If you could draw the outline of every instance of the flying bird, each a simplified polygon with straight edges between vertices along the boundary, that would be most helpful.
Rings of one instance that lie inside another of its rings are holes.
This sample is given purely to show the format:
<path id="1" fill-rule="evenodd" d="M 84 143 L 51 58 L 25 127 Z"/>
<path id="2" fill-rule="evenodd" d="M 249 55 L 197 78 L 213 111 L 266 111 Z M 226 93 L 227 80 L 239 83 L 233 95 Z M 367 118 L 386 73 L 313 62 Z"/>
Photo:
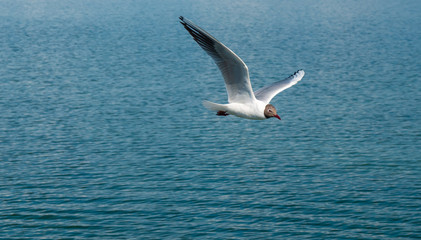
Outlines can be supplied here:
<path id="1" fill-rule="evenodd" d="M 207 101 L 203 102 L 204 106 L 209 109 L 217 112 L 217 115 L 223 116 L 232 115 L 243 118 L 257 120 L 262 120 L 274 117 L 282 120 L 277 113 L 276 109 L 270 102 L 272 98 L 282 91 L 294 85 L 303 78 L 305 71 L 299 70 L 287 78 L 264 87 L 254 92 L 253 91 L 250 81 L 248 68 L 244 62 L 231 50 L 211 35 L 189 20 L 181 16 L 179 16 L 180 22 L 193 38 L 206 53 L 212 57 L 223 75 L 228 96 L 228 104 L 219 104 Z"/>

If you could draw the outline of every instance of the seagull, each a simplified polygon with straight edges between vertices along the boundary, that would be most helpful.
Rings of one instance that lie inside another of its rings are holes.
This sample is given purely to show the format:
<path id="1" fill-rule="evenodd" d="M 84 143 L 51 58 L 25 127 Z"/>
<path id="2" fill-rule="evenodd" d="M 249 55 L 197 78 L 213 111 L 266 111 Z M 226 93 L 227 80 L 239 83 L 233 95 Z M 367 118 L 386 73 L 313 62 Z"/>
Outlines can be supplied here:
<path id="1" fill-rule="evenodd" d="M 305 71 L 299 70 L 287 78 L 264 87 L 253 92 L 251 84 L 247 65 L 231 50 L 211 35 L 189 20 L 181 16 L 179 16 L 180 22 L 193 38 L 206 53 L 211 56 L 221 72 L 225 81 L 225 84 L 228 95 L 228 104 L 219 104 L 207 101 L 203 101 L 203 105 L 210 110 L 216 111 L 218 116 L 225 116 L 232 115 L 243 118 L 257 120 L 263 120 L 274 117 L 281 120 L 274 106 L 270 102 L 272 98 L 282 91 L 294 85 L 303 78 Z"/>

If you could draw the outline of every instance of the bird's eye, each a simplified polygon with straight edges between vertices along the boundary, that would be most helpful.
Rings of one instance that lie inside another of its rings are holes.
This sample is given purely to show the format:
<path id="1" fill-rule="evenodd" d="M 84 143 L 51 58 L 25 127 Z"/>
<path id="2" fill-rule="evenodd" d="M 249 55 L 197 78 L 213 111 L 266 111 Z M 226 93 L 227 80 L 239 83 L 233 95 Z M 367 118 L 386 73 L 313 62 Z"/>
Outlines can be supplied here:
<path id="1" fill-rule="evenodd" d="M 268 111 L 271 112 L 273 111 L 269 109 Z"/>

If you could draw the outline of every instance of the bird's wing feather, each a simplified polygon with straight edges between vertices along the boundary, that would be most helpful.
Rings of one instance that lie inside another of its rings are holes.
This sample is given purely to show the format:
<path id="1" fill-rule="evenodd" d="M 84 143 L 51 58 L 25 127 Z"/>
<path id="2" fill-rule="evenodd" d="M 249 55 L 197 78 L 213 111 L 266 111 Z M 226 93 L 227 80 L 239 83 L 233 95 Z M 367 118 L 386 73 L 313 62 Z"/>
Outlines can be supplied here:
<path id="1" fill-rule="evenodd" d="M 256 91 L 255 94 L 256 99 L 257 99 L 266 103 L 267 105 L 271 100 L 271 99 L 279 93 L 288 88 L 294 85 L 303 78 L 303 77 L 305 73 L 303 70 L 299 70 L 287 78 L 264 87 Z"/>
<path id="2" fill-rule="evenodd" d="M 208 33 L 189 20 L 183 17 L 180 17 L 181 23 L 203 50 L 205 50 L 207 54 L 211 56 L 217 65 L 221 72 L 225 81 L 226 88 L 228 95 L 228 102 L 233 103 L 233 102 L 244 103 L 254 101 L 255 98 L 250 81 L 249 76 L 248 68 L 244 62 L 232 51 Z"/>

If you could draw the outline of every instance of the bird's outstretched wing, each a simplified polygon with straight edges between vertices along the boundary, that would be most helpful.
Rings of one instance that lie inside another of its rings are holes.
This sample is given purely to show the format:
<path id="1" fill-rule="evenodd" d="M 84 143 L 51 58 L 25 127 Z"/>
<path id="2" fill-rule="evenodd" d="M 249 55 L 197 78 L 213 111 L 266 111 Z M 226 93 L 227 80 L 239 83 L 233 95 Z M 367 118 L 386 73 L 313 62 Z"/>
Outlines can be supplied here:
<path id="1" fill-rule="evenodd" d="M 264 87 L 256 91 L 255 94 L 256 99 L 257 99 L 266 103 L 267 105 L 271 100 L 271 99 L 279 93 L 288 88 L 294 85 L 303 78 L 303 77 L 305 73 L 303 70 L 299 70 L 287 78 L 283 80 L 274 83 L 270 85 Z"/>
<path id="2" fill-rule="evenodd" d="M 244 62 L 232 51 L 208 33 L 189 20 L 181 16 L 180 16 L 181 23 L 203 50 L 205 50 L 213 59 L 222 73 L 225 83 L 228 95 L 228 102 L 233 103 L 235 102 L 240 103 L 245 103 L 256 100 L 250 82 L 248 68 Z"/>

